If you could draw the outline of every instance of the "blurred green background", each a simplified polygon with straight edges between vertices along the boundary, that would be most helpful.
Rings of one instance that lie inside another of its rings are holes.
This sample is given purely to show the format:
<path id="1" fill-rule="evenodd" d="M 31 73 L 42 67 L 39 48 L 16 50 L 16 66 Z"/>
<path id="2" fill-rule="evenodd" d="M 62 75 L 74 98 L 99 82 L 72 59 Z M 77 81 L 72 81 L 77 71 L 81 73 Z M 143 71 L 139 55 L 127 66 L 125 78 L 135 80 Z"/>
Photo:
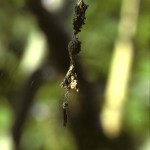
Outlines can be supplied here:
<path id="1" fill-rule="evenodd" d="M 99 124 L 98 116 L 103 105 L 103 98 L 112 58 L 114 43 L 118 34 L 118 25 L 120 18 L 120 12 L 123 0 L 84 0 L 89 6 L 86 15 L 86 23 L 78 37 L 82 42 L 82 49 L 77 60 L 82 70 L 82 75 L 88 86 L 79 93 L 79 100 L 77 95 L 73 93 L 69 98 L 71 103 L 69 109 L 69 122 L 66 128 L 62 125 L 63 120 L 62 113 L 62 104 L 64 92 L 59 86 L 69 66 L 69 61 L 67 49 L 67 45 L 70 39 L 72 32 L 72 19 L 75 0 L 42 0 L 42 2 L 35 0 L 14 0 L 4 1 L 0 0 L 0 5 L 0 150 L 11 150 L 15 149 L 20 150 L 110 150 L 147 150 L 150 148 L 149 123 L 149 97 L 150 53 L 149 49 L 150 31 L 150 0 L 141 0 L 138 19 L 137 30 L 135 37 L 133 41 L 135 49 L 128 91 L 126 98 L 125 111 L 123 118 L 123 127 L 122 132 L 119 137 L 112 139 L 108 138 L 103 132 Z M 92 102 L 88 102 L 88 100 L 79 101 L 83 97 L 90 97 Z M 88 95 L 90 90 L 91 95 Z"/>

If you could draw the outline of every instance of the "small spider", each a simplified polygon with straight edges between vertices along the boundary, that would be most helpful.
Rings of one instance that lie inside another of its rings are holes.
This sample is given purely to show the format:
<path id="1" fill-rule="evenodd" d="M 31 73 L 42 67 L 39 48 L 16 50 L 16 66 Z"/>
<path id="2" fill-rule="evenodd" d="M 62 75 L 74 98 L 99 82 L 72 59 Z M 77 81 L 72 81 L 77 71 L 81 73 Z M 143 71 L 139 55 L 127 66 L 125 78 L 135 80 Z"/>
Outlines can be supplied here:
<path id="1" fill-rule="evenodd" d="M 78 82 L 77 77 L 77 75 L 74 70 L 74 66 L 72 65 L 71 65 L 62 83 L 61 82 L 61 86 L 62 88 L 70 90 L 70 89 L 75 90 L 78 92 L 79 90 Z"/>
<path id="2" fill-rule="evenodd" d="M 78 81 L 73 77 L 75 76 L 71 76 L 71 80 L 70 85 L 69 85 L 72 90 L 76 90 L 78 93 L 79 90 L 78 85 Z"/>

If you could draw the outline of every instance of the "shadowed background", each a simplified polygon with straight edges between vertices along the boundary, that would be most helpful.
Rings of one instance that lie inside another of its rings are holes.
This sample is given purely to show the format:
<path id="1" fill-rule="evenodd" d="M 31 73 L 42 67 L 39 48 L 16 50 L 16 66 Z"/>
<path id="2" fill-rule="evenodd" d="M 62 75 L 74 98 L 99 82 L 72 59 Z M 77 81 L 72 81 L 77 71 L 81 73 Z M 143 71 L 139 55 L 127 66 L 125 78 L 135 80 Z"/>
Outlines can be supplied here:
<path id="1" fill-rule="evenodd" d="M 150 19 L 149 0 L 133 0 L 131 3 L 130 0 L 92 0 L 85 0 L 85 3 L 89 5 L 86 15 L 86 20 L 81 32 L 78 36 L 82 43 L 81 47 L 81 51 L 77 59 L 77 69 L 79 78 L 80 88 L 79 93 L 71 92 L 68 98 L 69 104 L 68 113 L 69 121 L 67 127 L 63 127 L 62 103 L 64 96 L 64 91 L 59 87 L 69 66 L 69 58 L 67 46 L 72 34 L 72 22 L 75 0 L 10 0 L 9 2 L 5 1 L 0 2 L 1 9 L 0 10 L 0 150 L 85 150 L 147 150 L 150 145 L 149 138 L 149 90 L 149 70 L 150 66 L 149 57 Z"/>

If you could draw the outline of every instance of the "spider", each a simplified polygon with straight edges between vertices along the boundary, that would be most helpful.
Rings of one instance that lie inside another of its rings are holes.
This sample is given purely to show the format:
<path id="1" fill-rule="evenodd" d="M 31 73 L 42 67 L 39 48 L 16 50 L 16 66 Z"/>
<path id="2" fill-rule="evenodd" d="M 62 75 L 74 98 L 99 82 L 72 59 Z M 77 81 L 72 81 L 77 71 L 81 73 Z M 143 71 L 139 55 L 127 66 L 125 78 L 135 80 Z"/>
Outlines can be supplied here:
<path id="1" fill-rule="evenodd" d="M 74 76 L 71 76 L 71 81 L 69 87 L 70 85 L 70 89 L 75 90 L 78 92 L 79 91 L 78 84 L 78 80 L 76 80 Z"/>

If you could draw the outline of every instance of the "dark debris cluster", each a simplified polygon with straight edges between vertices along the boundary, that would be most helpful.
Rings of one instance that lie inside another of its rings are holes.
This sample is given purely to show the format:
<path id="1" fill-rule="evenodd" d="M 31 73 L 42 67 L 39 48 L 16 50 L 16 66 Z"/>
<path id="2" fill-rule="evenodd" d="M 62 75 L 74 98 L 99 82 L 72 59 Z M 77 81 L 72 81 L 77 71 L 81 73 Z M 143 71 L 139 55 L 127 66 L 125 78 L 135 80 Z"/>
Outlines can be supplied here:
<path id="1" fill-rule="evenodd" d="M 65 89 L 70 90 L 70 89 L 74 90 L 78 92 L 79 90 L 77 75 L 74 67 L 76 55 L 81 51 L 81 43 L 76 36 L 77 36 L 78 33 L 82 31 L 81 30 L 82 27 L 85 23 L 85 14 L 88 7 L 89 6 L 85 4 L 83 0 L 78 0 L 76 5 L 75 5 L 73 21 L 73 33 L 72 38 L 68 45 L 68 48 L 70 60 L 70 67 L 62 83 L 61 82 L 61 87 Z"/>
<path id="2" fill-rule="evenodd" d="M 78 33 L 81 32 L 81 27 L 86 23 L 84 22 L 86 18 L 85 17 L 85 13 L 87 9 L 88 6 L 82 1 L 84 0 L 77 0 L 77 4 L 75 6 L 73 22 L 73 33 L 72 38 L 68 45 L 68 48 L 70 60 L 70 66 L 68 71 L 62 83 L 61 82 L 61 87 L 68 91 L 71 90 L 75 90 L 77 93 L 79 90 L 79 84 L 76 71 L 75 70 L 75 58 L 77 54 L 81 51 L 81 43 L 76 36 L 77 36 Z M 66 126 L 67 124 L 67 110 L 68 104 L 67 100 L 65 101 L 64 101 L 62 106 L 63 108 L 63 116 L 64 120 L 63 125 Z M 66 96 L 65 99 L 67 99 Z"/>
<path id="3" fill-rule="evenodd" d="M 74 36 L 71 41 L 70 41 L 68 45 L 69 55 L 71 59 L 72 61 L 72 58 L 71 57 L 77 55 L 81 50 L 81 42 L 78 40 L 79 39 Z"/>
<path id="4" fill-rule="evenodd" d="M 75 35 L 79 33 L 81 30 L 83 24 L 84 26 L 85 22 L 84 22 L 86 18 L 85 15 L 85 13 L 88 7 L 88 5 L 86 5 L 82 0 L 81 3 L 77 3 L 75 7 L 75 11 L 73 21 L 73 25 L 74 33 Z"/>

